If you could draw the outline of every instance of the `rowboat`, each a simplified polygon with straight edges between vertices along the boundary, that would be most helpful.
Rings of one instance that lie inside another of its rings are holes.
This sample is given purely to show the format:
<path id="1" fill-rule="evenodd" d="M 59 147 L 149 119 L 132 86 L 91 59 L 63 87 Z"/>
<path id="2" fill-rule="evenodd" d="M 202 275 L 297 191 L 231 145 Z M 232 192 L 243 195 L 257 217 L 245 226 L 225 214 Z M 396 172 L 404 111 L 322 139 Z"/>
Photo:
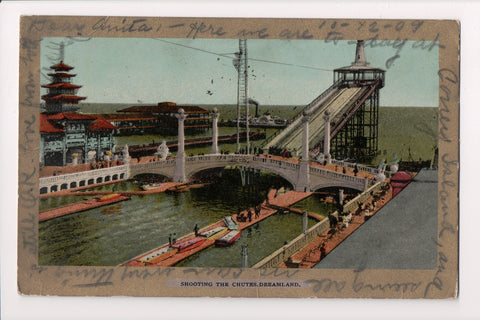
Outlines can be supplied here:
<path id="1" fill-rule="evenodd" d="M 236 230 L 238 229 L 238 225 L 235 220 L 234 220 L 232 216 L 228 216 L 223 218 L 223 221 L 228 229 L 232 230 Z"/>
<path id="2" fill-rule="evenodd" d="M 97 199 L 97 201 L 102 202 L 110 201 L 116 199 L 120 198 L 121 196 L 121 194 L 115 193 L 111 193 L 113 194 L 108 194 L 101 197 Z"/>
<path id="3" fill-rule="evenodd" d="M 142 185 L 141 188 L 146 191 L 147 191 L 159 188 L 163 186 L 165 184 L 163 183 L 151 183 L 153 184 Z"/>
<path id="4" fill-rule="evenodd" d="M 163 247 L 150 253 L 149 254 L 139 258 L 138 261 L 147 264 L 154 264 L 164 260 L 172 256 L 176 253 L 177 253 L 178 249 L 169 247 Z"/>
<path id="5" fill-rule="evenodd" d="M 226 227 L 217 227 L 210 230 L 200 233 L 200 236 L 204 237 L 208 239 L 209 239 L 220 234 L 220 233 L 228 231 Z"/>
<path id="6" fill-rule="evenodd" d="M 171 187 L 166 190 L 168 192 L 181 192 L 189 190 L 191 187 L 190 185 L 186 184 L 181 184 L 183 185 L 178 185 Z"/>
<path id="7" fill-rule="evenodd" d="M 240 236 L 241 235 L 241 231 L 239 230 L 235 230 L 231 231 L 222 237 L 216 240 L 215 241 L 215 245 L 222 246 L 227 246 L 231 244 L 237 240 Z"/>
<path id="8" fill-rule="evenodd" d="M 206 239 L 202 237 L 196 237 L 189 240 L 178 242 L 172 245 L 172 248 L 178 249 L 178 253 L 180 253 L 188 251 L 201 245 L 206 241 Z"/>

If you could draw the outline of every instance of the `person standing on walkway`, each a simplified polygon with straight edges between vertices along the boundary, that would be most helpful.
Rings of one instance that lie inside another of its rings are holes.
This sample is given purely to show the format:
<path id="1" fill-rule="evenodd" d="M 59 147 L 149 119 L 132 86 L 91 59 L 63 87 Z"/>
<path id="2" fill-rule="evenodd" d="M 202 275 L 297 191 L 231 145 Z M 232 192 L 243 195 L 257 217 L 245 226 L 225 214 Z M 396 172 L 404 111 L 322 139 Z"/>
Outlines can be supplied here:
<path id="1" fill-rule="evenodd" d="M 248 219 L 250 223 L 252 220 L 252 213 L 250 209 L 248 211 Z"/>
<path id="2" fill-rule="evenodd" d="M 169 241 L 169 246 L 172 246 L 172 234 L 169 234 L 169 239 L 168 237 Z"/>
<path id="3" fill-rule="evenodd" d="M 198 224 L 195 224 L 194 230 L 195 236 L 198 236 L 198 230 L 199 232 Z"/>
<path id="4" fill-rule="evenodd" d="M 321 261 L 326 255 L 326 244 L 327 243 L 323 242 L 320 248 L 320 254 L 321 252 L 320 259 Z"/>

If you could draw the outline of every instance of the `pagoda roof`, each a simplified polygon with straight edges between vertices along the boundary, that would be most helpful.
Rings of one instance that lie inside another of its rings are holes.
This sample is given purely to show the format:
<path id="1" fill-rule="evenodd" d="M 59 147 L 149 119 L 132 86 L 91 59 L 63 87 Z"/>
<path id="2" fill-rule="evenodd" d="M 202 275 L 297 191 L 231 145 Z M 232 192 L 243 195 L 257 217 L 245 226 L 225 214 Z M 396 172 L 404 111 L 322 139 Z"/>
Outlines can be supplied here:
<path id="1" fill-rule="evenodd" d="M 101 116 L 97 116 L 97 119 L 89 126 L 89 130 L 95 131 L 106 130 L 112 130 L 117 129 L 117 127 L 113 125 L 102 117 Z"/>
<path id="2" fill-rule="evenodd" d="M 59 113 L 53 114 L 48 115 L 48 119 L 51 120 L 61 120 L 65 119 L 70 120 L 94 120 L 98 118 L 95 115 L 85 114 L 74 112 L 67 112 L 63 113 Z"/>
<path id="3" fill-rule="evenodd" d="M 49 119 L 49 115 L 41 113 L 40 116 L 40 132 L 47 133 L 63 133 L 64 131 L 63 129 L 55 127 L 53 124 L 48 121 Z"/>
<path id="4" fill-rule="evenodd" d="M 50 68 L 55 70 L 58 71 L 69 71 L 73 69 L 74 68 L 66 64 L 62 61 L 57 64 L 50 67 Z"/>
<path id="5" fill-rule="evenodd" d="M 87 98 L 85 97 L 81 97 L 74 95 L 69 95 L 63 94 L 55 95 L 47 94 L 49 95 L 44 95 L 43 94 L 42 99 L 46 101 L 63 100 L 72 100 L 77 101 L 84 100 Z"/>
<path id="6" fill-rule="evenodd" d="M 75 74 L 70 74 L 63 72 L 58 72 L 56 73 L 48 73 L 48 76 L 55 77 L 60 77 L 69 78 L 74 77 L 77 75 Z"/>
<path id="7" fill-rule="evenodd" d="M 42 85 L 43 88 L 54 88 L 71 89 L 78 89 L 82 87 L 83 86 L 73 85 L 75 84 L 60 82 L 62 83 L 53 83 L 45 85 Z"/>
<path id="8" fill-rule="evenodd" d="M 186 114 L 210 113 L 209 111 L 198 106 L 186 106 L 188 105 L 181 106 L 176 104 L 172 102 L 162 102 L 157 105 L 141 106 L 134 106 L 117 111 L 118 112 L 142 113 L 156 113 L 161 114 L 178 113 L 179 108 L 183 108 Z"/>

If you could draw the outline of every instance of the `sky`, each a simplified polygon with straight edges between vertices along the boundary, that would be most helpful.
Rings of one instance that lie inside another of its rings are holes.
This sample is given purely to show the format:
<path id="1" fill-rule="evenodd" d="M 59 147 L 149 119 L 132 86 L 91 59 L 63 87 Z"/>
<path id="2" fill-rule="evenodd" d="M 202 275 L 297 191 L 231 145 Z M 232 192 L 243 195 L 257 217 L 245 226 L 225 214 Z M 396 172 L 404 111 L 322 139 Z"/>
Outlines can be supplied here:
<path id="1" fill-rule="evenodd" d="M 82 86 L 78 95 L 87 97 L 86 103 L 136 103 L 155 104 L 162 101 L 171 101 L 180 104 L 236 104 L 237 94 L 237 74 L 232 62 L 233 55 L 238 49 L 238 39 L 166 39 L 130 38 L 43 38 L 41 44 L 41 84 L 49 83 L 48 68 L 59 61 L 59 42 L 65 42 L 64 62 L 75 68 L 70 72 L 78 75 L 71 82 Z M 247 43 L 249 63 L 249 96 L 263 105 L 306 105 L 331 85 L 333 80 L 333 69 L 350 65 L 355 59 L 355 41 L 326 42 L 322 40 L 259 40 L 249 39 Z M 365 52 L 368 65 L 386 70 L 386 82 L 380 93 L 380 106 L 407 106 L 438 107 L 438 48 L 407 41 L 400 46 L 385 43 L 381 45 L 367 40 Z"/>

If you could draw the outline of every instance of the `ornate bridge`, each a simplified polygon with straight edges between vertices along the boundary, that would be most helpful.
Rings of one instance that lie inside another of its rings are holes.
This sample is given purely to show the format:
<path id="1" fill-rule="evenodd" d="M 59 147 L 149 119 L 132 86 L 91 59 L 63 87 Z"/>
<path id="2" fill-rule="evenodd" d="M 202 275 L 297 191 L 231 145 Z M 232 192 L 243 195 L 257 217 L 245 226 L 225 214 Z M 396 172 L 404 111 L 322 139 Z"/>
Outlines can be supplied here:
<path id="1" fill-rule="evenodd" d="M 266 171 L 274 173 L 282 177 L 291 183 L 296 191 L 308 191 L 326 187 L 343 187 L 350 188 L 362 191 L 369 187 L 372 181 L 367 179 L 341 173 L 326 169 L 312 162 L 308 166 L 308 170 L 301 170 L 302 163 L 299 164 L 287 159 L 283 160 L 261 156 L 236 154 L 228 155 L 213 154 L 211 155 L 185 157 L 184 167 L 185 173 L 185 177 L 179 182 L 184 182 L 188 180 L 196 173 L 207 169 L 223 167 L 247 167 Z M 175 180 L 175 172 L 178 172 L 177 164 L 182 162 L 177 159 L 168 160 L 130 165 L 129 174 L 130 177 L 145 173 L 160 174 Z"/>

